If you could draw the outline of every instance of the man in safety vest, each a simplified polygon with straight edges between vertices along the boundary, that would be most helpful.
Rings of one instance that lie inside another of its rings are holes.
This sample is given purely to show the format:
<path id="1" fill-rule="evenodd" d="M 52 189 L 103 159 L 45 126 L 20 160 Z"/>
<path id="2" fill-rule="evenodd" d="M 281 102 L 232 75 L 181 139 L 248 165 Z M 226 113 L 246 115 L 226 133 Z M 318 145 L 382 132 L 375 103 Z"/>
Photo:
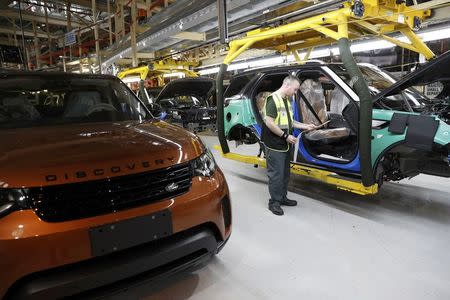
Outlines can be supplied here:
<path id="1" fill-rule="evenodd" d="M 268 185 L 270 197 L 269 202 L 269 210 L 276 215 L 283 215 L 284 212 L 280 205 L 291 206 L 297 206 L 297 201 L 287 199 L 287 192 L 290 173 L 290 160 L 292 151 L 297 140 L 293 133 L 293 128 L 297 128 L 308 131 L 318 128 L 314 125 L 301 123 L 293 120 L 293 112 L 290 101 L 292 96 L 297 92 L 300 86 L 300 81 L 297 76 L 289 75 L 284 79 L 281 87 L 276 91 L 267 97 L 264 109 L 265 115 L 265 125 L 262 130 L 262 141 L 266 148 L 266 153 L 267 169 L 269 181 Z"/>

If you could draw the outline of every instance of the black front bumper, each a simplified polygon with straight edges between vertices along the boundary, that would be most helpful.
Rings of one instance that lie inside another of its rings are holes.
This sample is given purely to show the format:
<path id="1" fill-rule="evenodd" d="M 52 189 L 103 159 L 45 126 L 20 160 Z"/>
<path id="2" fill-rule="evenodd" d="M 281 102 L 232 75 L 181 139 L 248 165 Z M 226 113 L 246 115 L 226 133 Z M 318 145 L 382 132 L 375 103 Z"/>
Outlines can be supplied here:
<path id="1" fill-rule="evenodd" d="M 168 275 L 200 265 L 206 262 L 223 247 L 224 241 L 217 241 L 213 231 L 207 227 L 201 227 L 172 235 L 166 238 L 108 255 L 82 262 L 30 275 L 20 280 L 12 287 L 5 299 L 56 299 L 64 297 L 77 295 L 98 288 L 108 286 L 115 282 L 115 288 L 121 285 L 116 285 L 117 282 L 127 280 L 134 277 L 145 277 L 147 281 L 164 275 Z"/>

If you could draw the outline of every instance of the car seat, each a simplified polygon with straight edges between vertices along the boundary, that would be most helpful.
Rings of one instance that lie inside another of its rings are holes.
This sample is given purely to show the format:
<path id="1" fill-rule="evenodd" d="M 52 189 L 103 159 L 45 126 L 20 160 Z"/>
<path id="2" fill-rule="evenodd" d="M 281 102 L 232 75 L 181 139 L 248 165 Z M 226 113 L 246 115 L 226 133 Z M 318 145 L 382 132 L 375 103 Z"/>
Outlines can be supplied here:
<path id="1" fill-rule="evenodd" d="M 68 96 L 65 107 L 64 116 L 69 118 L 84 117 L 88 114 L 87 113 L 92 106 L 102 103 L 101 98 L 101 94 L 97 91 L 72 91 Z"/>
<path id="2" fill-rule="evenodd" d="M 263 111 L 267 97 L 271 95 L 271 92 L 267 91 L 261 91 L 263 92 L 259 92 L 256 97 L 256 103 L 258 110 L 258 111 L 263 112 Z"/>
<path id="3" fill-rule="evenodd" d="M 40 114 L 36 108 L 31 104 L 25 95 L 18 95 L 15 97 L 7 97 L 3 98 L 3 105 L 6 112 L 8 114 L 14 119 L 22 119 L 35 120 L 40 118 Z"/>
<path id="4" fill-rule="evenodd" d="M 346 95 L 337 87 L 335 87 L 331 93 L 331 95 L 330 112 L 333 113 L 342 115 L 342 112 L 344 108 L 348 105 L 350 101 Z"/>
<path id="5" fill-rule="evenodd" d="M 309 124 L 320 125 L 328 121 L 328 117 L 326 109 L 324 91 L 320 82 L 311 79 L 307 79 L 300 85 L 300 91 L 305 97 L 310 104 L 314 112 L 310 109 L 303 98 L 300 99 L 300 107 L 303 123 Z M 331 143 L 339 141 L 348 137 L 350 133 L 349 129 L 345 127 L 328 129 L 326 128 L 312 131 L 305 134 L 304 136 L 307 140 L 312 141 L 326 143 Z"/>

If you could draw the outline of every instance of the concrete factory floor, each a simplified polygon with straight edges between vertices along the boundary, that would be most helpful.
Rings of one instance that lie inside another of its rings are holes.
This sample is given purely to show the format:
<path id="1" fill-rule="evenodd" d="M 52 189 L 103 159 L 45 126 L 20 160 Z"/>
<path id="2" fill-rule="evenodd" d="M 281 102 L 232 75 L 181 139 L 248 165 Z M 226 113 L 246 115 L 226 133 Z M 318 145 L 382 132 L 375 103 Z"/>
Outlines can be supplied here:
<path id="1" fill-rule="evenodd" d="M 292 176 L 289 191 L 289 197 L 299 201 L 299 206 L 285 208 L 285 215 L 281 217 L 273 215 L 267 208 L 268 196 L 266 170 L 224 159 L 213 149 L 217 162 L 225 174 L 231 191 L 233 210 L 233 233 L 228 243 L 221 253 L 202 269 L 189 273 L 182 273 L 167 279 L 139 285 L 101 298 L 106 299 L 239 299 L 243 300 L 282 299 L 409 299 L 450 299 L 450 179 L 422 175 L 410 180 L 385 184 L 376 196 L 361 196 L 338 190 L 332 186 L 299 176 Z M 241 146 L 237 149 L 242 153 L 257 154 L 256 146 Z M 202 136 L 205 143 L 212 148 L 219 141 L 213 136 Z"/>

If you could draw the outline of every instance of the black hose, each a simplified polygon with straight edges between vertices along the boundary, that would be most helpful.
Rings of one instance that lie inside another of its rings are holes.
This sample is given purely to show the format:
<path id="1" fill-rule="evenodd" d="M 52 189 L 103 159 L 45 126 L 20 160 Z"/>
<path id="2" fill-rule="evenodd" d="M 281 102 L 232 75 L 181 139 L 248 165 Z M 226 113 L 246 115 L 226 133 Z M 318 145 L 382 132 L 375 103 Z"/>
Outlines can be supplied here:
<path id="1" fill-rule="evenodd" d="M 341 58 L 344 65 L 353 82 L 354 82 L 353 87 L 359 98 L 360 102 L 359 125 L 359 146 L 362 182 L 364 186 L 370 186 L 374 184 L 373 171 L 371 157 L 371 143 L 372 137 L 371 133 L 372 129 L 372 98 L 370 94 L 368 86 L 359 68 L 358 67 L 350 50 L 350 44 L 348 38 L 341 38 L 338 42 L 339 49 Z"/>
<path id="2" fill-rule="evenodd" d="M 222 151 L 225 154 L 230 152 L 228 144 L 226 138 L 225 134 L 224 121 L 224 102 L 223 93 L 224 95 L 223 86 L 223 81 L 224 73 L 226 72 L 228 65 L 224 64 L 221 64 L 220 69 L 217 75 L 216 80 L 216 88 L 217 110 L 217 122 L 218 136 Z"/>

